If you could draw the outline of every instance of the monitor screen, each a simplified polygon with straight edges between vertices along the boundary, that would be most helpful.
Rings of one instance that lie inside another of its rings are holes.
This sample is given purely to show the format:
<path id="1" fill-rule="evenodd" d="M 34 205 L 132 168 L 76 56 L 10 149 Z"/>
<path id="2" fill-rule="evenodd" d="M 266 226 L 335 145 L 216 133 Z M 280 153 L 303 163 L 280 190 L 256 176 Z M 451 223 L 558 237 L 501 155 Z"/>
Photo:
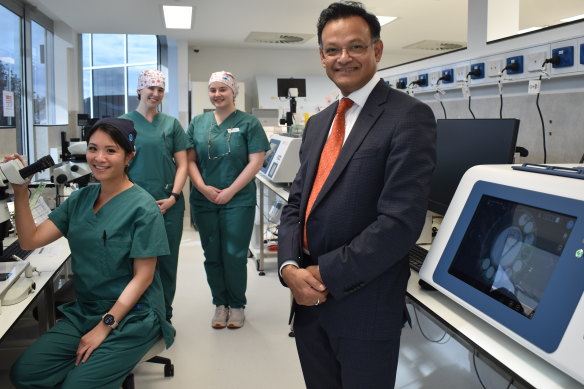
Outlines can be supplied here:
<path id="1" fill-rule="evenodd" d="M 262 167 L 263 172 L 268 167 L 272 160 L 280 143 L 278 140 L 272 139 L 270 142 L 270 149 L 265 153 L 264 160 Z"/>
<path id="2" fill-rule="evenodd" d="M 282 97 L 289 98 L 289 92 L 288 92 L 290 88 L 298 88 L 298 97 L 306 97 L 306 79 L 300 79 L 288 78 L 284 79 L 279 77 L 277 80 L 277 89 L 278 97 Z"/>
<path id="3" fill-rule="evenodd" d="M 519 119 L 438 119 L 437 124 L 437 144 L 436 148 L 437 160 L 431 183 L 428 210 L 444 216 L 462 177 L 467 170 L 475 165 L 492 164 L 508 164 L 513 163 L 513 159 L 519 126 Z"/>
<path id="4" fill-rule="evenodd" d="M 576 217 L 483 194 L 448 269 L 450 274 L 511 309 L 530 319 L 534 316 L 566 244 L 575 225 Z"/>

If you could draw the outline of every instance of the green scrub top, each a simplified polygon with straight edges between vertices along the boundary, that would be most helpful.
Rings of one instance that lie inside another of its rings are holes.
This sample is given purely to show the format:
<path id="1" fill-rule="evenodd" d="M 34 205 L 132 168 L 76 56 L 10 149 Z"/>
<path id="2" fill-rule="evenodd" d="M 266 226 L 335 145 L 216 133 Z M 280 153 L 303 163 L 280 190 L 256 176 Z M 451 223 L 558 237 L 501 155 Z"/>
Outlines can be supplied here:
<path id="1" fill-rule="evenodd" d="M 168 198 L 173 188 L 176 171 L 176 167 L 173 156 L 176 152 L 188 149 L 190 146 L 184 130 L 178 121 L 173 117 L 160 112 L 156 115 L 151 123 L 137 111 L 133 111 L 120 117 L 132 120 L 137 133 L 135 145 L 136 153 L 134 157 L 130 162 L 128 174 L 132 181 L 142 187 L 157 200 Z"/>
<path id="2" fill-rule="evenodd" d="M 218 126 L 212 111 L 196 116 L 189 125 L 187 135 L 191 147 L 194 147 L 197 157 L 197 165 L 204 181 L 208 185 L 221 189 L 228 188 L 248 164 L 248 155 L 255 153 L 270 150 L 269 142 L 261 124 L 257 118 L 242 111 L 236 110 Z M 196 206 L 216 208 L 221 207 L 256 206 L 256 186 L 252 180 L 234 196 L 228 204 L 220 205 L 211 203 L 199 192 L 195 188 L 191 193 L 191 203 Z"/>
<path id="3" fill-rule="evenodd" d="M 91 185 L 73 193 L 61 206 L 51 212 L 49 217 L 68 240 L 72 255 L 72 268 L 75 275 L 75 289 L 77 301 L 61 306 L 61 311 L 79 328 L 83 328 L 88 315 L 105 314 L 114 304 L 133 277 L 133 259 L 164 256 L 169 253 L 163 218 L 153 198 L 143 189 L 135 185 L 112 198 L 95 214 L 93 210 L 93 206 L 100 192 L 101 185 Z M 156 272 L 153 282 L 141 297 L 136 305 L 120 323 L 120 328 L 134 316 L 149 317 L 146 312 L 154 312 L 168 347 L 173 343 L 174 330 L 165 319 L 165 307 L 159 274 Z"/>

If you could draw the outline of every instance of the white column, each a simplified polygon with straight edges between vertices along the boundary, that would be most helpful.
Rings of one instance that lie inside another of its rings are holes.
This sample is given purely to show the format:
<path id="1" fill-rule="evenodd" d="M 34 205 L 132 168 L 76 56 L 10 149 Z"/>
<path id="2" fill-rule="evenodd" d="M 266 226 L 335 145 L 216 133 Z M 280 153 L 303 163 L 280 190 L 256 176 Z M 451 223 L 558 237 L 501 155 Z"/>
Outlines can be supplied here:
<path id="1" fill-rule="evenodd" d="M 519 13 L 520 7 L 519 0 L 488 0 L 488 18 L 487 41 L 490 41 L 514 35 L 516 35 L 519 30 Z"/>

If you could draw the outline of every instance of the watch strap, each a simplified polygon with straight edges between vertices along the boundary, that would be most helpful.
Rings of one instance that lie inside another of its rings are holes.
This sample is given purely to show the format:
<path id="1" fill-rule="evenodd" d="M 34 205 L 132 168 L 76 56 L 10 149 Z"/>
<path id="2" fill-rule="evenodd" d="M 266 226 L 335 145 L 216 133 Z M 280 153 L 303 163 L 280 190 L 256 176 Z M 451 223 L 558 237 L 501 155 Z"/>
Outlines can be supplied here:
<path id="1" fill-rule="evenodd" d="M 176 201 L 178 201 L 180 197 L 180 194 L 179 194 L 172 192 L 170 195 L 175 198 Z"/>

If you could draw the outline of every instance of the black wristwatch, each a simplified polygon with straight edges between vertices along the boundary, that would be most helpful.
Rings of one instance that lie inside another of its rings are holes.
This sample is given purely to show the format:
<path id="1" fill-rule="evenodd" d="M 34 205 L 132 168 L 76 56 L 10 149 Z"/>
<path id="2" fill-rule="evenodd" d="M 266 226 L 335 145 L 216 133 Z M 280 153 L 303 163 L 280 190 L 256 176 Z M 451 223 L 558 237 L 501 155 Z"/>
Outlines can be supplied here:
<path id="1" fill-rule="evenodd" d="M 172 192 L 170 195 L 175 198 L 175 200 L 177 203 L 180 197 L 180 194 L 179 194 Z"/>
<path id="2" fill-rule="evenodd" d="M 109 313 L 107 313 L 103 315 L 102 318 L 103 323 L 113 329 L 114 329 L 118 326 L 118 322 L 115 320 L 114 316 Z"/>

